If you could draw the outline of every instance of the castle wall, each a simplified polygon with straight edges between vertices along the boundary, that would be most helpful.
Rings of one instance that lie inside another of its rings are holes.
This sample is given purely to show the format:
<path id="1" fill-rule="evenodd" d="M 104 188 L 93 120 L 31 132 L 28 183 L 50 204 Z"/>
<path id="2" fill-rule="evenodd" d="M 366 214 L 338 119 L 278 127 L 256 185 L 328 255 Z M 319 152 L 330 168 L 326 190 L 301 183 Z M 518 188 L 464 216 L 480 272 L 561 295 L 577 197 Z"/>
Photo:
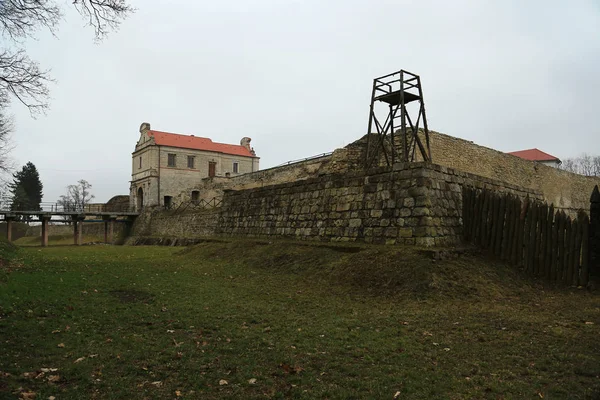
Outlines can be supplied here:
<path id="1" fill-rule="evenodd" d="M 423 163 L 406 163 L 387 168 L 341 174 L 330 174 L 295 182 L 259 188 L 225 192 L 217 233 L 229 235 L 276 236 L 289 236 L 302 239 L 357 241 L 392 244 L 397 243 L 422 245 L 447 244 L 459 242 L 462 232 L 462 185 L 486 188 L 541 199 L 541 192 L 440 166 Z"/>
<path id="2" fill-rule="evenodd" d="M 522 196 L 541 198 L 541 193 L 521 187 L 435 165 L 423 163 L 396 164 L 393 168 L 380 168 L 368 171 L 325 174 L 294 182 L 240 190 L 225 190 L 221 207 L 202 211 L 187 211 L 180 214 L 169 211 L 156 211 L 140 216 L 133 227 L 133 236 L 164 236 L 187 237 L 221 235 L 252 236 L 278 236 L 312 240 L 339 241 L 362 241 L 370 243 L 403 244 L 413 244 L 425 246 L 451 244 L 459 242 L 462 232 L 462 185 L 493 189 Z"/>
<path id="3" fill-rule="evenodd" d="M 432 158 L 435 163 L 447 167 L 493 179 L 504 181 L 511 184 L 530 188 L 541 192 L 545 200 L 566 211 L 570 214 L 575 214 L 578 209 L 588 210 L 590 195 L 595 185 L 600 185 L 600 177 L 588 177 L 560 170 L 553 167 L 526 160 L 458 138 L 435 132 L 430 132 L 430 139 Z"/>
<path id="4" fill-rule="evenodd" d="M 200 199 L 208 201 L 214 198 L 222 199 L 223 195 L 223 191 L 231 189 L 240 190 L 285 183 L 308 179 L 315 176 L 337 170 L 346 170 L 345 166 L 346 154 L 345 150 L 339 149 L 332 154 L 286 165 L 271 168 L 227 178 L 221 177 L 209 178 L 205 178 L 191 186 L 180 191 L 175 200 L 176 203 L 184 203 L 190 201 L 192 191 L 200 191 Z"/>

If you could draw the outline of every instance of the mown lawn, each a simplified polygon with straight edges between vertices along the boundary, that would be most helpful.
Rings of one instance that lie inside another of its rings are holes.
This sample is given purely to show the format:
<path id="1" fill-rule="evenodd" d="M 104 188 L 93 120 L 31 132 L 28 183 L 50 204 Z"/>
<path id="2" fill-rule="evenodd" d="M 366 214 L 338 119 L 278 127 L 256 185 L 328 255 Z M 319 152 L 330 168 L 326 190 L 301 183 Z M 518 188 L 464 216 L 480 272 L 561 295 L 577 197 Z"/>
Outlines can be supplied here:
<path id="1" fill-rule="evenodd" d="M 2 250 L 13 260 L 0 266 L 0 398 L 79 399 L 164 399 L 173 398 L 208 399 L 299 398 L 314 399 L 600 399 L 600 294 L 582 289 L 548 287 L 539 282 L 527 280 L 510 267 L 472 255 L 433 262 L 430 254 L 400 247 L 326 246 L 292 242 L 239 240 L 205 243 L 191 248 L 92 246 L 22 247 L 16 252 Z"/>

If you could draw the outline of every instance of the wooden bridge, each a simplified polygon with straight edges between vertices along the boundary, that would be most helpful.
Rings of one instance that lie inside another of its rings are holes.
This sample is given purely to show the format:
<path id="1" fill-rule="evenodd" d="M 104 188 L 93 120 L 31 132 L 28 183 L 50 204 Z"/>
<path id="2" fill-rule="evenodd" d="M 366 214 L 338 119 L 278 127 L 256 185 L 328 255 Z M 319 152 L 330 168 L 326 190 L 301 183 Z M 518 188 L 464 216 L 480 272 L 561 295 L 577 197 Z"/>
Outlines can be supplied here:
<path id="1" fill-rule="evenodd" d="M 136 210 L 128 206 L 121 206 L 101 204 L 89 204 L 81 206 L 73 205 L 64 205 L 56 203 L 41 203 L 39 210 L 31 210 L 21 209 L 10 204 L 0 203 L 0 215 L 6 223 L 6 233 L 8 242 L 12 242 L 12 227 L 14 221 L 24 221 L 29 222 L 36 221 L 41 223 L 41 246 L 48 246 L 48 226 L 50 222 L 70 223 L 73 227 L 74 243 L 76 246 L 82 244 L 83 222 L 98 222 L 98 220 L 104 222 L 105 228 L 104 243 L 111 243 L 113 239 L 114 229 L 114 225 L 116 221 L 130 223 L 140 214 Z"/>

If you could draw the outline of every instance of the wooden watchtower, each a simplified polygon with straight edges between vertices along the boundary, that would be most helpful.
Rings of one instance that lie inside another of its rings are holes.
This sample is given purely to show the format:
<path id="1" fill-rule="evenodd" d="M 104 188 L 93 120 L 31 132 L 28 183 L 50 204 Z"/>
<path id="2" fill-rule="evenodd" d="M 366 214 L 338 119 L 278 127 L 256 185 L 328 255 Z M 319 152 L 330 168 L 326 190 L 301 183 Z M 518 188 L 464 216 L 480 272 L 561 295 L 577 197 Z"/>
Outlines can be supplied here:
<path id="1" fill-rule="evenodd" d="M 370 107 L 367 141 L 367 150 L 365 158 L 365 167 L 367 168 L 379 165 L 384 159 L 388 166 L 398 162 L 412 162 L 417 160 L 416 152 L 418 148 L 421 161 L 431 161 L 431 156 L 428 127 L 425 111 L 421 82 L 419 76 L 404 70 L 403 70 L 374 79 Z"/>

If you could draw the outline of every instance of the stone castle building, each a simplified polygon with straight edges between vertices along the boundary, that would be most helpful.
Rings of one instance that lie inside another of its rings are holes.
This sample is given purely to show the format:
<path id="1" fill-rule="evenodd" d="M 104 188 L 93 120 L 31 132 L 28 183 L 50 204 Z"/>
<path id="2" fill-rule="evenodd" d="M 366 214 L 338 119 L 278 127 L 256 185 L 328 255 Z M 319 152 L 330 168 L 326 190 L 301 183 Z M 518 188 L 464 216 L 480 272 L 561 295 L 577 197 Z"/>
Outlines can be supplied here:
<path id="1" fill-rule="evenodd" d="M 242 138 L 240 145 L 217 143 L 208 138 L 164 132 L 152 130 L 149 123 L 142 123 L 140 127 L 140 137 L 132 154 L 132 178 L 130 188 L 130 205 L 138 210 L 145 206 L 159 206 L 170 207 L 174 196 L 179 195 L 182 191 L 195 186 L 204 178 L 211 177 L 232 177 L 243 174 L 258 171 L 259 167 L 259 160 L 250 144 L 251 139 L 247 137 Z M 193 191 L 190 195 L 191 200 L 198 199 L 201 194 L 197 191 Z"/>

